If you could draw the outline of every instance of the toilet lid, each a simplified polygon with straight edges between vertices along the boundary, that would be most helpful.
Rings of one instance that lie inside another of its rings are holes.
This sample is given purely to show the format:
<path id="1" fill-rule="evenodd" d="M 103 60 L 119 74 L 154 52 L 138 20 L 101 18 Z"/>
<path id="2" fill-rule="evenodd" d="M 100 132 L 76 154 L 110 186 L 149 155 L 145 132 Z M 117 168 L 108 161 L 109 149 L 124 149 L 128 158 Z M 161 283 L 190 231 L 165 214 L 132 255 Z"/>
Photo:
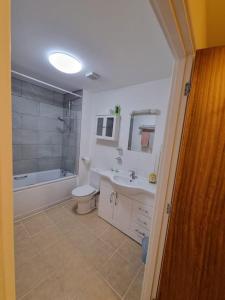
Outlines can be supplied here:
<path id="1" fill-rule="evenodd" d="M 87 196 L 97 191 L 96 190 L 96 189 L 89 185 L 83 185 L 85 186 L 81 186 L 76 188 L 72 191 L 72 195 L 75 196 L 79 197 L 86 196 Z"/>

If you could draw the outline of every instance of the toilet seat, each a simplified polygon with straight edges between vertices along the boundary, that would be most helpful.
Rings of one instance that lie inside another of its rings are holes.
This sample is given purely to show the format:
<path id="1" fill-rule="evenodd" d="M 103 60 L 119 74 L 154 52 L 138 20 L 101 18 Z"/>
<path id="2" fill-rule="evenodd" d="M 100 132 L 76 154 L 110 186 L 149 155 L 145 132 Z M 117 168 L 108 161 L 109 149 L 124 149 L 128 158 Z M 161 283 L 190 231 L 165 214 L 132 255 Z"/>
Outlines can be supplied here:
<path id="1" fill-rule="evenodd" d="M 75 197 L 86 197 L 90 195 L 92 195 L 92 194 L 97 192 L 95 188 L 89 185 L 83 185 L 85 186 L 80 186 L 74 189 L 73 188 L 72 195 Z"/>

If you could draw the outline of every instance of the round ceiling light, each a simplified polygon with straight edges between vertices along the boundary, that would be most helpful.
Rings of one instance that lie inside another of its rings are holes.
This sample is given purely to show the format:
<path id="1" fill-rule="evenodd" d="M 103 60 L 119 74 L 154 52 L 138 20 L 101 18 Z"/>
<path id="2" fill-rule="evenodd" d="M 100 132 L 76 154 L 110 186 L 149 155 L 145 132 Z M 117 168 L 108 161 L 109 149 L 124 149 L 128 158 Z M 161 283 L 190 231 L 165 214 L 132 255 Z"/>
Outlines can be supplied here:
<path id="1" fill-rule="evenodd" d="M 82 67 L 81 63 L 74 57 L 70 55 L 64 53 L 58 52 L 56 52 L 49 55 L 49 62 L 58 70 L 65 73 L 70 74 L 75 74 L 81 71 Z"/>

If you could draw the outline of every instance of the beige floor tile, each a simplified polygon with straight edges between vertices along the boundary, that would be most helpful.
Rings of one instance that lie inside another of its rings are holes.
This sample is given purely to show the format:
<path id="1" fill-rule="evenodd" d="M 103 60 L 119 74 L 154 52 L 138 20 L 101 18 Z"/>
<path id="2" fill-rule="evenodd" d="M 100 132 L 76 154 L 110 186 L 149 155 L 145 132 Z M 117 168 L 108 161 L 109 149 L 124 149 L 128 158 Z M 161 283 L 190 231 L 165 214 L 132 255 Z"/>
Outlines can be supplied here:
<path id="1" fill-rule="evenodd" d="M 66 233 L 65 237 L 68 238 L 75 248 L 80 250 L 81 251 L 85 251 L 86 248 L 91 246 L 89 245 L 98 239 L 84 226 L 83 225 L 78 223 L 77 226 L 72 228 L 68 231 Z"/>
<path id="2" fill-rule="evenodd" d="M 73 229 L 80 224 L 76 218 L 76 214 L 75 213 L 71 213 L 63 207 L 58 207 L 50 209 L 45 213 L 47 213 L 49 217 L 63 233 L 67 233 L 69 231 Z"/>
<path id="3" fill-rule="evenodd" d="M 28 238 L 29 236 L 28 232 L 22 222 L 17 222 L 16 224 L 15 222 L 14 229 L 14 234 L 15 240 L 19 240 L 18 241 Z"/>
<path id="4" fill-rule="evenodd" d="M 66 219 L 61 219 L 56 225 L 61 232 L 65 235 L 68 233 L 70 233 L 72 231 L 77 231 L 80 226 L 80 224 L 74 220 L 69 218 L 64 218 Z"/>
<path id="5" fill-rule="evenodd" d="M 23 223 L 30 235 L 34 235 L 42 231 L 43 231 L 44 228 L 54 225 L 54 224 L 51 219 L 47 216 L 47 214 L 43 212 L 32 216 L 24 220 Z"/>
<path id="6" fill-rule="evenodd" d="M 94 214 L 93 211 L 87 214 L 85 214 L 81 215 L 83 214 L 78 214 L 75 212 L 76 219 L 81 223 L 87 225 L 88 220 L 91 218 L 93 218 Z"/>
<path id="7" fill-rule="evenodd" d="M 80 300 L 116 300 L 121 298 L 110 288 L 106 282 L 95 273 L 89 273 L 86 279 L 87 280 L 87 284 L 85 289 L 80 292 L 77 299 Z"/>
<path id="8" fill-rule="evenodd" d="M 121 256 L 129 263 L 134 267 L 134 268 L 139 269 L 141 265 L 143 265 L 141 257 L 142 253 L 141 245 L 131 239 L 127 239 L 121 246 L 118 251 Z"/>
<path id="9" fill-rule="evenodd" d="M 27 237 L 28 238 L 21 239 L 19 240 L 15 239 L 15 262 L 16 268 L 17 268 L 25 263 L 38 254 L 38 250 L 31 238 Z"/>
<path id="10" fill-rule="evenodd" d="M 88 227 L 88 229 L 92 232 L 98 237 L 102 235 L 105 231 L 111 227 L 111 225 L 110 225 L 101 218 L 97 216 L 93 213 L 92 213 L 89 218 L 81 218 L 80 221 L 83 224 Z"/>
<path id="11" fill-rule="evenodd" d="M 120 296 L 123 296 L 127 290 L 131 282 L 134 278 L 137 273 L 137 270 L 130 265 L 126 260 L 119 255 L 119 254 L 115 253 L 106 263 L 101 269 L 100 273 L 109 283 L 116 291 Z"/>
<path id="12" fill-rule="evenodd" d="M 55 275 L 54 275 L 42 282 L 22 299 L 25 300 L 65 300 L 66 298 L 65 296 L 63 284 L 59 277 Z"/>
<path id="13" fill-rule="evenodd" d="M 45 280 L 50 274 L 50 270 L 49 266 L 46 261 L 44 261 L 42 257 L 38 255 L 37 255 L 22 265 L 17 269 L 16 270 L 16 292 L 18 300 L 21 296 L 22 296 L 26 294 L 33 288 L 38 285 L 41 281 Z"/>
<path id="14" fill-rule="evenodd" d="M 139 300 L 142 280 L 143 272 L 135 278 L 142 265 L 140 258 L 141 254 L 141 247 L 136 243 L 118 230 L 97 216 L 96 211 L 86 215 L 79 215 L 74 212 L 73 207 L 73 200 L 67 202 L 48 209 L 44 212 L 24 220 L 15 224 L 16 283 L 17 287 L 17 299 L 23 296 L 21 300 L 54 300 L 92 300 L 99 299 L 109 300 L 119 299 L 124 296 L 126 300 Z"/>
<path id="15" fill-rule="evenodd" d="M 80 292 L 86 288 L 89 284 L 88 278 L 87 277 L 90 272 L 92 272 L 87 265 L 85 265 L 82 263 L 76 264 L 78 263 L 71 263 L 64 266 L 63 272 L 60 273 L 60 277 L 63 284 L 65 295 L 66 295 L 68 299 L 72 299 Z"/>
<path id="16" fill-rule="evenodd" d="M 56 206 L 51 208 L 46 211 L 46 213 L 50 219 L 54 221 L 55 223 L 59 223 L 62 219 L 65 219 L 70 218 L 72 221 L 72 216 L 70 212 L 62 205 L 58 206 Z"/>
<path id="17" fill-rule="evenodd" d="M 46 249 L 47 248 L 61 239 L 62 239 L 63 235 L 62 234 L 56 226 L 55 225 L 53 226 L 49 226 L 39 233 L 33 236 L 32 235 L 32 240 L 35 246 L 40 250 Z"/>
<path id="18" fill-rule="evenodd" d="M 81 266 L 86 269 L 89 269 L 89 265 L 85 259 L 77 249 L 72 246 L 73 245 L 68 242 L 69 241 L 63 240 L 59 242 L 41 252 L 41 256 L 43 256 L 44 260 L 47 261 L 53 272 L 60 274 L 65 272 L 64 269 L 72 265 L 75 269 L 76 267 L 77 266 Z"/>
<path id="19" fill-rule="evenodd" d="M 128 238 L 127 236 L 115 228 L 116 227 L 110 226 L 110 228 L 105 231 L 100 237 L 100 239 L 101 239 L 107 243 L 111 244 L 110 245 L 116 249 L 120 247 Z"/>
<path id="20" fill-rule="evenodd" d="M 65 207 L 71 209 L 73 212 L 74 210 L 75 209 L 77 205 L 77 201 L 74 199 L 72 198 L 68 200 L 63 203 Z"/>
<path id="21" fill-rule="evenodd" d="M 99 239 L 97 239 L 97 240 L 90 244 L 90 246 L 83 250 L 82 253 L 89 264 L 89 265 L 93 267 L 97 270 L 100 270 L 102 266 L 112 255 L 115 251 L 115 249 L 109 244 L 107 244 Z"/>
<path id="22" fill-rule="evenodd" d="M 141 298 L 142 287 L 144 272 L 144 267 L 139 273 L 138 275 L 132 284 L 129 288 L 129 289 L 126 294 L 124 299 L 127 300 L 140 300 Z"/>

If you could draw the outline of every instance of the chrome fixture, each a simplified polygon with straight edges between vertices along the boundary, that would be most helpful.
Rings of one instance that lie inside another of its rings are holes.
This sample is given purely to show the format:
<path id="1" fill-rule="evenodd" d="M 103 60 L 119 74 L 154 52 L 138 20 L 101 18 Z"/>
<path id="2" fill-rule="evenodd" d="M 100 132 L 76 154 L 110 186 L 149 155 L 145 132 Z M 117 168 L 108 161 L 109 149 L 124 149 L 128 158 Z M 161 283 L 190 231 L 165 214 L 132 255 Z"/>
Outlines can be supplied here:
<path id="1" fill-rule="evenodd" d="M 120 165 L 122 163 L 122 159 L 119 155 L 118 157 L 115 157 L 115 159 Z"/>
<path id="2" fill-rule="evenodd" d="M 131 180 L 133 180 L 137 178 L 135 170 L 130 170 L 130 176 Z"/>
<path id="3" fill-rule="evenodd" d="M 65 121 L 63 118 L 59 117 L 57 119 L 62 122 L 66 122 Z"/>

